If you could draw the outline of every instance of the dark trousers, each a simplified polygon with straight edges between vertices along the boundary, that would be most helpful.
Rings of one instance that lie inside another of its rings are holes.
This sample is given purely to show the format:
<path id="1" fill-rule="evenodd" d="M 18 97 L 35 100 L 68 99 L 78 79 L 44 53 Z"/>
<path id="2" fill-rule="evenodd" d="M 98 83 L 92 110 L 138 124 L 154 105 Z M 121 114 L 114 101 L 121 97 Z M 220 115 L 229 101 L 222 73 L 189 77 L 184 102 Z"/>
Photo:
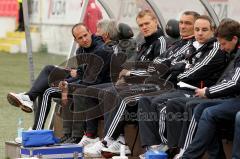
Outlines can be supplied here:
<path id="1" fill-rule="evenodd" d="M 188 115 L 188 119 L 190 120 L 184 120 L 183 123 L 182 127 L 181 134 L 179 141 L 179 147 L 186 149 L 187 146 L 191 143 L 192 139 L 195 134 L 195 129 L 197 126 L 197 124 L 196 119 L 198 122 L 199 117 L 197 115 L 195 119 L 194 109 L 197 105 L 203 103 L 212 101 L 216 101 L 214 100 L 205 99 L 199 98 L 192 98 L 192 100 L 186 101 L 185 107 L 185 111 Z M 187 139 L 186 140 L 189 131 L 190 133 L 191 136 Z"/>
<path id="2" fill-rule="evenodd" d="M 190 143 L 191 143 L 196 131 L 197 126 L 199 119 L 199 115 L 193 115 L 194 108 L 199 104 L 207 102 L 215 102 L 220 100 L 221 102 L 221 99 L 213 99 L 191 98 L 176 98 L 169 100 L 167 103 L 167 114 L 171 114 L 173 116 L 171 120 L 167 120 L 167 132 L 168 146 L 171 147 L 178 147 L 183 149 L 186 150 Z M 215 158 L 219 154 L 223 154 L 223 150 L 219 147 L 215 147 L 215 145 L 210 145 L 209 144 L 208 149 L 209 158 Z M 180 130 L 181 131 L 176 131 L 176 130 Z"/>
<path id="3" fill-rule="evenodd" d="M 25 30 L 24 25 L 23 9 L 22 3 L 19 3 L 19 10 L 18 14 L 19 12 L 18 19 L 19 17 L 18 22 L 19 22 L 17 30 L 20 31 L 24 31 Z"/>
<path id="4" fill-rule="evenodd" d="M 136 97 L 132 97 L 135 93 L 131 91 L 130 90 L 131 86 L 129 85 L 118 85 L 120 86 L 115 86 L 109 87 L 107 91 L 105 91 L 100 95 L 104 96 L 101 98 L 105 101 L 104 104 L 104 124 L 105 122 L 104 129 L 104 135 L 108 137 L 113 137 L 111 138 L 116 139 L 118 138 L 120 134 L 124 134 L 124 127 L 126 123 L 126 121 L 131 121 L 136 120 L 137 116 L 137 99 L 134 98 Z M 129 99 L 125 103 L 125 98 Z"/>
<path id="5" fill-rule="evenodd" d="M 104 105 L 105 110 L 110 110 L 109 113 L 106 113 L 105 118 L 106 122 L 105 131 L 105 136 L 108 137 L 116 138 L 120 135 L 119 134 L 123 133 L 124 126 L 126 123 L 126 121 L 136 121 L 137 119 L 137 105 L 138 101 L 142 95 L 146 95 L 150 93 L 157 93 L 155 92 L 160 90 L 156 89 L 156 85 L 154 84 L 124 84 L 126 85 L 121 85 L 113 87 L 112 87 L 110 91 L 106 92 L 105 91 L 104 101 L 109 101 L 107 102 L 109 103 Z M 162 90 L 161 92 L 166 92 L 166 90 Z"/>
<path id="6" fill-rule="evenodd" d="M 73 99 L 68 99 L 68 103 L 66 106 L 62 107 L 63 128 L 63 134 L 68 134 L 72 136 L 73 137 L 82 137 L 84 133 L 84 124 L 85 120 L 86 119 L 82 118 L 83 103 L 84 105 L 85 100 L 83 97 L 77 96 L 73 96 Z M 77 103 L 79 104 L 74 104 Z"/>
<path id="7" fill-rule="evenodd" d="M 235 128 L 234 137 L 233 144 L 232 155 L 232 159 L 240 159 L 240 149 L 239 151 L 240 145 L 240 112 L 238 112 L 236 116 L 235 123 Z"/>
<path id="8" fill-rule="evenodd" d="M 63 108 L 62 114 L 63 120 L 63 133 L 66 134 L 70 134 L 74 137 L 82 137 L 84 133 L 90 133 L 94 136 L 98 135 L 97 134 L 98 128 L 98 123 L 99 117 L 103 116 L 103 100 L 98 98 L 100 95 L 103 90 L 103 89 L 107 89 L 108 87 L 112 86 L 112 83 L 104 83 L 106 84 L 102 84 L 90 86 L 84 89 L 80 88 L 73 92 L 73 102 L 71 103 L 72 107 Z"/>
<path id="9" fill-rule="evenodd" d="M 181 98 L 176 98 L 170 99 L 167 101 L 166 108 L 166 114 L 170 114 L 168 115 L 169 117 L 167 121 L 166 120 L 167 130 L 167 135 L 168 145 L 170 148 L 179 147 L 179 141 L 181 138 L 182 131 L 184 123 L 187 125 L 191 119 L 191 113 L 188 113 L 186 110 L 186 103 L 189 101 L 194 99 L 195 98 L 190 98 L 185 97 Z"/>
<path id="10" fill-rule="evenodd" d="M 49 113 L 51 106 L 51 102 L 52 98 L 61 98 L 61 92 L 58 88 L 50 87 L 45 91 L 43 95 L 38 96 L 38 105 L 35 111 L 35 115 L 34 122 L 32 129 L 35 130 L 39 130 L 44 129 L 45 122 Z"/>
<path id="11" fill-rule="evenodd" d="M 166 125 L 165 123 L 167 119 L 165 118 L 169 116 L 166 113 L 166 104 L 169 99 L 171 99 L 179 97 L 184 97 L 193 95 L 194 91 L 182 90 L 173 90 L 175 91 L 166 92 L 157 96 L 149 97 L 142 97 L 139 102 L 138 110 L 139 118 L 139 123 L 140 137 L 142 145 L 142 146 L 146 146 L 157 145 L 162 143 L 167 144 L 166 133 L 165 129 Z"/>
<path id="12" fill-rule="evenodd" d="M 197 105 L 204 102 L 209 101 L 209 99 L 205 99 L 189 97 L 185 97 L 181 98 L 175 98 L 168 100 L 166 105 L 167 105 L 166 111 L 169 116 L 169 120 L 166 121 L 167 128 L 167 132 L 168 146 L 171 147 L 177 147 L 184 148 L 185 141 L 191 119 L 192 119 L 193 111 L 196 105 Z M 175 131 L 178 130 L 180 131 Z"/>
<path id="13" fill-rule="evenodd" d="M 219 145 L 218 131 L 217 131 L 222 122 L 226 122 L 233 123 L 237 112 L 240 110 L 240 100 L 238 99 L 228 99 L 230 100 L 217 101 L 215 102 L 199 104 L 195 109 L 194 112 L 197 115 L 201 115 L 198 126 L 196 134 L 192 142 L 187 149 L 183 155 L 183 158 L 196 159 L 200 158 L 208 148 L 208 145 L 217 145 L 214 147 L 220 147 L 221 150 L 223 145 Z M 219 154 L 219 156 L 215 156 L 216 159 L 219 158 L 225 158 L 224 154 Z"/>
<path id="14" fill-rule="evenodd" d="M 52 92 L 48 99 L 45 102 L 44 94 L 46 90 L 50 88 L 50 82 L 54 82 L 54 80 L 59 80 L 56 78 L 60 77 L 60 76 L 52 77 L 53 73 L 54 75 L 64 75 L 64 70 L 60 68 L 56 67 L 52 65 L 48 65 L 43 68 L 38 76 L 34 82 L 33 86 L 31 88 L 26 94 L 29 95 L 30 99 L 33 101 L 35 101 L 38 97 L 38 105 L 36 109 L 35 110 L 35 116 L 33 128 L 34 130 L 37 129 L 39 121 L 41 120 L 42 121 L 38 129 L 42 129 L 44 125 L 46 118 L 50 109 L 51 103 L 51 98 L 54 97 L 59 97 L 60 95 L 56 92 L 57 93 Z M 44 116 L 39 119 L 39 117 L 41 114 L 41 112 L 44 112 Z M 42 106 L 43 103 L 47 106 L 43 108 Z M 58 72 L 60 74 L 54 74 L 54 72 Z M 48 80 L 51 79 L 51 81 Z"/>
<path id="15" fill-rule="evenodd" d="M 56 69 L 56 70 L 60 68 L 58 68 L 52 65 L 48 65 L 46 66 L 42 69 L 40 73 L 34 82 L 33 86 L 31 88 L 26 94 L 29 95 L 30 99 L 33 101 L 35 101 L 37 97 L 43 95 L 44 91 L 49 88 L 49 76 L 52 72 L 52 71 Z"/>
<path id="16" fill-rule="evenodd" d="M 204 109 L 208 107 L 216 104 L 222 102 L 222 99 L 196 99 L 186 103 L 186 107 L 188 112 L 193 111 L 193 114 L 190 123 L 184 122 L 181 134 L 180 143 L 180 147 L 182 147 L 185 151 L 191 143 L 194 138 L 198 125 L 198 123 Z M 225 156 L 222 145 L 221 139 L 217 138 L 211 143 L 213 144 L 208 145 L 208 149 L 209 159 L 215 159 L 217 155 L 218 156 Z M 219 142 L 219 144 L 215 144 L 215 142 Z M 205 105 L 203 106 L 199 106 L 198 108 L 198 105 Z"/>

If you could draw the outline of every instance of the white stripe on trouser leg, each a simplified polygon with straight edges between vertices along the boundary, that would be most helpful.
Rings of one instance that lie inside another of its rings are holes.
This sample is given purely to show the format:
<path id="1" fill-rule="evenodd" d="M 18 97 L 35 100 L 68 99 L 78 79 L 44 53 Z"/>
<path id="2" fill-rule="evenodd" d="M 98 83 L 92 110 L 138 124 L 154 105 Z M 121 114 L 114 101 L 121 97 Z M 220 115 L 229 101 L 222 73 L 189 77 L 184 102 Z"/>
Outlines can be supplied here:
<path id="1" fill-rule="evenodd" d="M 164 136 L 165 126 L 165 122 L 166 110 L 166 106 L 162 108 L 159 115 L 159 134 L 162 141 L 162 143 L 167 144 L 167 140 Z"/>
<path id="2" fill-rule="evenodd" d="M 59 92 L 60 90 L 57 88 L 49 88 L 44 92 L 41 106 L 39 117 L 37 123 L 36 131 L 37 130 L 43 129 L 42 128 L 42 127 L 44 120 L 46 112 L 48 102 L 48 98 L 51 93 Z"/>
<path id="3" fill-rule="evenodd" d="M 129 102 L 139 100 L 140 96 L 129 96 L 131 97 L 127 97 L 123 99 L 118 109 L 117 113 L 116 113 L 112 122 L 110 126 L 106 136 L 109 137 L 111 137 L 117 126 L 125 110 L 126 106 Z"/>
<path id="4" fill-rule="evenodd" d="M 107 137 L 111 137 L 115 130 L 125 110 L 127 104 L 133 101 L 135 101 L 139 100 L 140 96 L 138 95 L 136 96 L 132 96 L 124 98 L 121 103 L 116 114 L 115 115 L 113 120 L 110 126 L 106 135 Z"/>
<path id="5" fill-rule="evenodd" d="M 48 104 L 48 99 L 51 93 L 60 92 L 62 91 L 60 90 L 59 89 L 54 87 L 55 88 L 49 88 L 44 92 L 41 106 L 39 117 L 37 123 L 36 131 L 37 130 L 41 130 L 42 128 L 42 124 L 43 126 L 44 119 L 46 115 L 46 111 Z"/>
<path id="6" fill-rule="evenodd" d="M 48 99 L 51 93 L 60 92 L 62 91 L 60 90 L 59 89 L 55 87 L 56 88 L 49 88 L 44 92 L 42 102 L 40 111 L 39 118 L 37 122 L 37 125 L 36 130 L 38 130 L 42 129 L 42 124 L 43 126 L 44 119 L 46 115 L 46 111 L 48 104 Z"/>
<path id="7" fill-rule="evenodd" d="M 197 123 L 195 119 L 194 115 L 193 115 L 189 126 L 187 134 L 184 145 L 183 149 L 186 150 L 191 143 L 193 136 L 194 133 L 196 129 Z"/>

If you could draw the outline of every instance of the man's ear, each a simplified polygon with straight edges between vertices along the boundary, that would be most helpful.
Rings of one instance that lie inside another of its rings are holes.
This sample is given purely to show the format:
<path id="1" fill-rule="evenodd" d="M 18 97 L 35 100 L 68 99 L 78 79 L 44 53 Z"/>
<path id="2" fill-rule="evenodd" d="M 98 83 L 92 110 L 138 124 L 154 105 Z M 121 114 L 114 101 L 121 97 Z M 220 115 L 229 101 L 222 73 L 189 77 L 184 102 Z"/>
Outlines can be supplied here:
<path id="1" fill-rule="evenodd" d="M 232 41 L 237 42 L 238 42 L 238 37 L 237 36 L 233 36 Z"/>

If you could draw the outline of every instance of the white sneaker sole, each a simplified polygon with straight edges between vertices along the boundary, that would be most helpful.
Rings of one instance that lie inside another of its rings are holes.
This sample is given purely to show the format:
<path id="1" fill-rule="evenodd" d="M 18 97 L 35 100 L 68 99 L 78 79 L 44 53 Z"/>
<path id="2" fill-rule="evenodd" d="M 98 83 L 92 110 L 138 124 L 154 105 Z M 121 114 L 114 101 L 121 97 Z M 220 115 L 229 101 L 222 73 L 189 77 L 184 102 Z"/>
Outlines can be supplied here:
<path id="1" fill-rule="evenodd" d="M 20 107 L 21 103 L 14 95 L 11 94 L 13 93 L 8 93 L 7 95 L 7 99 L 10 104 L 16 107 Z"/>
<path id="2" fill-rule="evenodd" d="M 85 151 L 84 156 L 84 157 L 91 158 L 101 158 L 102 157 L 101 154 L 96 154 L 86 153 Z"/>
<path id="3" fill-rule="evenodd" d="M 119 156 L 120 154 L 120 152 L 111 152 L 107 150 L 104 150 L 104 148 L 101 152 L 102 156 L 106 158 L 112 158 L 114 156 Z M 126 152 L 125 150 L 125 155 L 127 156 L 131 155 L 131 152 Z"/>
<path id="4" fill-rule="evenodd" d="M 7 94 L 7 99 L 10 104 L 16 107 L 20 107 L 24 112 L 28 113 L 32 113 L 33 109 L 28 106 L 22 104 L 20 100 L 10 93 Z"/>

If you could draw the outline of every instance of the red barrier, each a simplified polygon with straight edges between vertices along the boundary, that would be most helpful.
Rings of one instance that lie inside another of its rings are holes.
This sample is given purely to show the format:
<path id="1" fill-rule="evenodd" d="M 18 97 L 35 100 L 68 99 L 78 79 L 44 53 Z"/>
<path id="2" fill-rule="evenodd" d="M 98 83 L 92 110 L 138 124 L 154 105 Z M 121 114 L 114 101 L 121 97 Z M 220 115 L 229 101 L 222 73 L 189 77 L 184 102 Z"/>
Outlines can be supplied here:
<path id="1" fill-rule="evenodd" d="M 16 21 L 18 18 L 18 4 L 17 0 L 0 0 L 0 16 L 4 16 L 7 17 L 5 16 L 10 17 L 8 16 L 12 17 L 16 17 Z"/>

